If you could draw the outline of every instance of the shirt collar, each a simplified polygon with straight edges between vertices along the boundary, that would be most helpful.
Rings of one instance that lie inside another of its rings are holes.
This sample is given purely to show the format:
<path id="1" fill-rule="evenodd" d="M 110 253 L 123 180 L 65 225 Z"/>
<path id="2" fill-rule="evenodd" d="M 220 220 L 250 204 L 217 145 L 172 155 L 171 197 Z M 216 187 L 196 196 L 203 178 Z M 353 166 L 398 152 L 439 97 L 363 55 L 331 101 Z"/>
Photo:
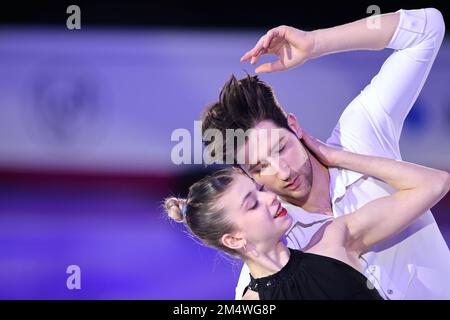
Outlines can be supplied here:
<path id="1" fill-rule="evenodd" d="M 346 188 L 355 182 L 364 175 L 360 173 L 339 168 L 329 168 L 330 182 L 329 191 L 331 200 L 333 204 L 340 198 L 345 195 Z M 279 200 L 296 222 L 300 223 L 306 227 L 332 218 L 328 215 L 321 213 L 315 213 L 309 212 L 298 206 L 292 204 L 284 200 L 280 197 L 278 197 Z M 286 232 L 287 235 L 295 225 L 295 223 L 293 223 Z"/>
<path id="2" fill-rule="evenodd" d="M 330 197 L 333 204 L 340 198 L 345 195 L 346 190 L 348 186 L 349 186 L 365 175 L 357 172 L 339 168 L 329 168 L 330 184 L 329 189 L 330 193 Z"/>
<path id="3" fill-rule="evenodd" d="M 302 226 L 307 227 L 317 223 L 322 222 L 333 217 L 322 213 L 315 213 L 309 212 L 298 206 L 292 204 L 278 197 L 279 200 L 289 213 L 292 217 L 294 221 L 289 228 L 285 233 L 285 234 L 289 233 L 296 223 L 294 222 L 300 223 Z"/>

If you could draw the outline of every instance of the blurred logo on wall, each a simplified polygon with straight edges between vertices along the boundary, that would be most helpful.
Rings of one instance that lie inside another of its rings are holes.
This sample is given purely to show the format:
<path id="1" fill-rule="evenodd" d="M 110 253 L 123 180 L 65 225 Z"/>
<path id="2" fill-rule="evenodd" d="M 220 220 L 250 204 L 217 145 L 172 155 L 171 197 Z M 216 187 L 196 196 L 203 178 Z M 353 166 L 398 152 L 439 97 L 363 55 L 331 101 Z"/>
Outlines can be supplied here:
<path id="1" fill-rule="evenodd" d="M 77 61 L 60 60 L 56 58 L 50 63 L 45 63 L 43 68 L 38 69 L 31 79 L 29 94 L 27 98 L 29 107 L 25 109 L 24 118 L 32 139 L 40 146 L 46 145 L 50 148 L 65 152 L 75 151 L 80 147 L 94 146 L 100 137 L 104 136 L 105 124 L 104 117 L 105 107 L 104 103 L 105 97 L 104 84 L 98 75 L 88 64 Z"/>

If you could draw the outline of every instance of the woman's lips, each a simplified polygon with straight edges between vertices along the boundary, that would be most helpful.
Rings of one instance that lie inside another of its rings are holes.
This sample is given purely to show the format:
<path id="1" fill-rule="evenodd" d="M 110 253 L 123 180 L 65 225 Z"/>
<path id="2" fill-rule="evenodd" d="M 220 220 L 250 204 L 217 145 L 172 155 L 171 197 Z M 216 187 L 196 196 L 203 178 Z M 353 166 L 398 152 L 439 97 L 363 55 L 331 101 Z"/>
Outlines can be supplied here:
<path id="1" fill-rule="evenodd" d="M 282 208 L 281 213 L 277 216 L 274 218 L 277 219 L 286 215 L 287 214 L 287 210 L 284 208 Z"/>

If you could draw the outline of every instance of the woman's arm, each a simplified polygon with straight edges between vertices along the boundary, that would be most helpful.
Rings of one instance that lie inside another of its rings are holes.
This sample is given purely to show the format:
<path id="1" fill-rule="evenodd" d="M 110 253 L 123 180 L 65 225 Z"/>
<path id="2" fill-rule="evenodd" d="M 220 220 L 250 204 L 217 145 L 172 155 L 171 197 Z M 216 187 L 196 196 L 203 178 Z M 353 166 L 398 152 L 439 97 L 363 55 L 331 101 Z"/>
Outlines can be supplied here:
<path id="1" fill-rule="evenodd" d="M 344 220 L 347 230 L 347 247 L 360 254 L 364 252 L 372 246 L 401 231 L 421 215 L 437 203 L 450 190 L 450 174 L 444 171 L 434 169 L 406 162 L 377 157 L 362 155 L 334 149 L 326 145 L 304 133 L 303 140 L 310 149 L 325 164 L 329 166 L 335 166 L 359 172 L 383 180 L 398 190 L 394 194 L 371 201 L 352 213 L 339 218 Z"/>

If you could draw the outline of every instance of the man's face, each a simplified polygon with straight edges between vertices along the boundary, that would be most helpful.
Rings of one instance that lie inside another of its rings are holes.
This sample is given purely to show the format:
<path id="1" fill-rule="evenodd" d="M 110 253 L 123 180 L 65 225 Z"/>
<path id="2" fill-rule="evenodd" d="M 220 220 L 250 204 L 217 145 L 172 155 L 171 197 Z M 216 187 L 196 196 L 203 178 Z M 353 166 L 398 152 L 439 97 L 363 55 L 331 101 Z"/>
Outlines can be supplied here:
<path id="1" fill-rule="evenodd" d="M 301 136 L 301 130 L 298 126 L 295 116 L 290 115 L 288 119 L 289 126 L 293 129 L 294 133 L 286 129 L 276 126 L 272 121 L 268 120 L 262 121 L 255 126 L 249 136 L 245 144 L 237 150 L 237 156 L 241 159 L 245 159 L 245 164 L 241 165 L 245 171 L 255 179 L 259 184 L 264 184 L 265 188 L 274 192 L 288 201 L 292 199 L 302 202 L 306 201 L 310 193 L 312 185 L 312 169 L 310 160 L 308 154 L 299 139 Z"/>

